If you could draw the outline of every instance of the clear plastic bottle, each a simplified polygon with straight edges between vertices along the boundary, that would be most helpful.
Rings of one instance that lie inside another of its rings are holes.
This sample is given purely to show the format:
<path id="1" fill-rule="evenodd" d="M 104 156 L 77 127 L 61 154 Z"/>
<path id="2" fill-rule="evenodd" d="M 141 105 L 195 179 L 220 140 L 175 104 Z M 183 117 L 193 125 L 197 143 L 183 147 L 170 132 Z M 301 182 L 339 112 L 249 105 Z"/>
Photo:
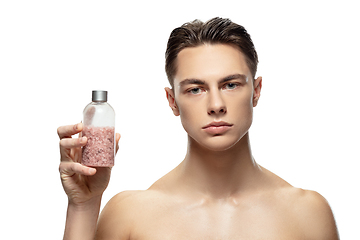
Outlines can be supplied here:
<path id="1" fill-rule="evenodd" d="M 95 167 L 110 167 L 114 166 L 115 148 L 116 141 L 115 140 L 115 113 L 112 107 L 107 102 L 107 91 L 92 91 L 92 102 L 86 106 L 83 112 L 83 128 L 82 135 L 87 137 L 87 144 L 83 147 L 82 156 L 82 164 Z"/>

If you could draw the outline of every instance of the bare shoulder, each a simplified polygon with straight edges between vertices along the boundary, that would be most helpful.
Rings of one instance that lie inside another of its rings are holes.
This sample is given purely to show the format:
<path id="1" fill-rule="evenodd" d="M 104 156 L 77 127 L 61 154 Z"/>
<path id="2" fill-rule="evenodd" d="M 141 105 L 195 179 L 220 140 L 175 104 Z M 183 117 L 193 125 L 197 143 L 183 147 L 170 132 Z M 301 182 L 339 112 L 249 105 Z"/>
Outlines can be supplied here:
<path id="1" fill-rule="evenodd" d="M 334 216 L 327 200 L 320 194 L 314 191 L 300 189 L 294 188 L 293 191 L 294 202 L 293 209 L 298 217 L 299 224 L 307 233 L 315 239 L 324 239 L 333 240 L 339 239 L 335 221 Z"/>
<path id="2" fill-rule="evenodd" d="M 318 239 L 335 240 L 339 239 L 338 233 L 333 213 L 326 199 L 320 194 L 318 192 L 296 188 L 291 186 L 280 189 L 278 196 L 280 200 L 279 203 L 283 205 L 287 216 L 288 221 L 296 225 L 298 230 L 306 235 L 306 239 Z"/>
<path id="3" fill-rule="evenodd" d="M 139 191 L 124 191 L 111 198 L 102 211 L 99 218 L 97 228 L 96 235 L 95 239 L 129 239 L 130 234 L 129 215 L 129 210 L 127 210 L 126 204 L 130 199 L 139 194 Z"/>
<path id="4" fill-rule="evenodd" d="M 156 206 L 152 206 L 157 203 L 158 203 L 157 199 L 161 198 L 161 192 L 157 191 L 149 190 L 137 190 L 135 191 L 127 191 L 121 192 L 114 196 L 106 205 L 102 211 L 99 218 L 97 230 L 96 235 L 96 239 L 130 239 L 130 233 L 132 232 L 132 228 L 139 223 L 143 219 L 141 215 L 146 213 L 149 209 L 156 209 Z"/>
<path id="5" fill-rule="evenodd" d="M 273 173 L 265 169 L 264 170 L 268 177 L 268 182 L 272 182 L 273 190 L 270 198 L 276 200 L 272 202 L 277 208 L 282 210 L 281 214 L 299 230 L 306 235 L 306 239 L 318 239 L 335 240 L 339 239 L 338 233 L 333 213 L 327 200 L 320 194 L 318 192 L 294 187 Z"/>

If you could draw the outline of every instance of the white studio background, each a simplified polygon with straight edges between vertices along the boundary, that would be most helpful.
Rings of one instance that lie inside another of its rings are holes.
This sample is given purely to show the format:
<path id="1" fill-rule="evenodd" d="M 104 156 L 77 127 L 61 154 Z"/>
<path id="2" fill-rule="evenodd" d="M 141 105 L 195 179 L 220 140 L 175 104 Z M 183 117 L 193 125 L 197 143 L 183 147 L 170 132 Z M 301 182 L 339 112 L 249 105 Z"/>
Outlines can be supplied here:
<path id="1" fill-rule="evenodd" d="M 103 206 L 114 195 L 123 190 L 146 189 L 155 181 L 181 162 L 186 152 L 186 136 L 177 117 L 173 116 L 166 101 L 164 87 L 168 86 L 164 68 L 164 54 L 168 37 L 172 29 L 197 18 L 204 21 L 216 16 L 227 17 L 246 27 L 252 37 L 259 55 L 258 75 L 263 76 L 263 89 L 259 104 L 255 109 L 254 122 L 250 132 L 254 157 L 260 164 L 282 177 L 294 186 L 318 191 L 328 200 L 333 210 L 342 239 L 360 239 L 358 230 L 360 211 L 359 177 L 358 170 L 360 157 L 359 150 L 360 121 L 358 91 L 359 85 L 359 17 L 357 1 L 304 1 L 296 3 L 291 1 L 183 1 L 176 3 L 165 1 L 27 1 L 4 1 L 0 2 L 0 25 L 1 139 L 2 164 L 1 179 L 1 216 L 5 223 L 1 227 L 1 233 L 9 239 L 62 239 L 68 199 L 62 189 L 58 171 L 59 157 L 57 127 L 81 121 L 83 108 L 91 99 L 91 90 L 109 90 L 109 103 L 115 108 L 117 132 L 123 134 L 110 184 L 103 197 Z"/>

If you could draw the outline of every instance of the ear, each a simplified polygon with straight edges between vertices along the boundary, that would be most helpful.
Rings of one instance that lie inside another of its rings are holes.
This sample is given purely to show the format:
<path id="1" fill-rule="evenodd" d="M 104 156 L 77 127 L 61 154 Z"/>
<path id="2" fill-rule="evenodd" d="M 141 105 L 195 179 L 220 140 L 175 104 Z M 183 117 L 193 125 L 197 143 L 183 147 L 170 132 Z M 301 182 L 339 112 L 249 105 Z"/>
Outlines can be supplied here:
<path id="1" fill-rule="evenodd" d="M 260 98 L 260 94 L 262 86 L 262 77 L 258 77 L 254 82 L 254 86 L 253 101 L 253 107 L 256 107 L 259 99 Z"/>
<path id="2" fill-rule="evenodd" d="M 171 89 L 167 87 L 165 89 L 166 92 L 166 96 L 169 103 L 169 105 L 171 108 L 175 116 L 179 116 L 180 115 L 178 107 L 175 101 L 175 97 L 173 89 Z"/>

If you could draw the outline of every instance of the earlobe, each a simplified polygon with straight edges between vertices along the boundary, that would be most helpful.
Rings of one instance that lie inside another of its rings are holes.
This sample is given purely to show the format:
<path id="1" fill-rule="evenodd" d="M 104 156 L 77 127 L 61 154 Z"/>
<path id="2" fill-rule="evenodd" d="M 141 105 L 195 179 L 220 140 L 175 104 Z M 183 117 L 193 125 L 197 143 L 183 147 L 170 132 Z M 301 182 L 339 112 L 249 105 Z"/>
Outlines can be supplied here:
<path id="1" fill-rule="evenodd" d="M 166 93 L 166 97 L 169 103 L 169 105 L 173 112 L 175 116 L 179 116 L 180 115 L 179 110 L 176 103 L 175 99 L 174 92 L 173 90 L 167 87 L 165 89 Z"/>
<path id="2" fill-rule="evenodd" d="M 258 77 L 254 82 L 254 86 L 253 101 L 253 107 L 257 106 L 258 101 L 260 97 L 260 94 L 262 86 L 262 77 Z"/>

